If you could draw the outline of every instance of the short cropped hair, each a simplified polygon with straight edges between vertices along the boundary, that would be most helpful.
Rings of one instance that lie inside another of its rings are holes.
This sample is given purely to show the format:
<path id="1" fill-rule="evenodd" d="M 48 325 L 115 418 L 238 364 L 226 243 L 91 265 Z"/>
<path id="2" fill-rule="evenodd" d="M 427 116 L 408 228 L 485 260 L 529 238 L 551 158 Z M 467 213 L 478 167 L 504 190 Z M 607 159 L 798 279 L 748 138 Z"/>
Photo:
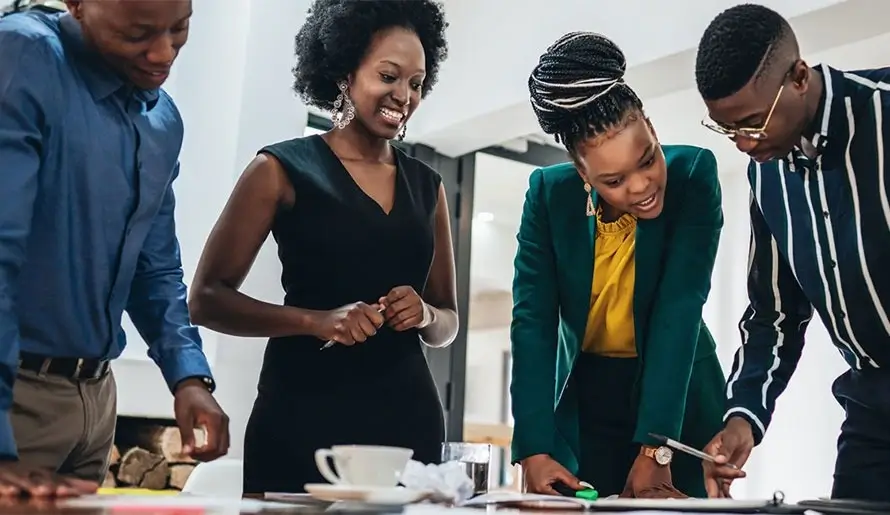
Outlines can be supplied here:
<path id="1" fill-rule="evenodd" d="M 787 37 L 794 37 L 789 23 L 778 13 L 764 6 L 749 3 L 735 6 L 723 11 L 709 24 L 700 41 L 696 57 L 695 74 L 698 91 L 704 100 L 718 100 L 734 94 L 755 78 L 771 67 L 773 55 L 780 43 Z"/>

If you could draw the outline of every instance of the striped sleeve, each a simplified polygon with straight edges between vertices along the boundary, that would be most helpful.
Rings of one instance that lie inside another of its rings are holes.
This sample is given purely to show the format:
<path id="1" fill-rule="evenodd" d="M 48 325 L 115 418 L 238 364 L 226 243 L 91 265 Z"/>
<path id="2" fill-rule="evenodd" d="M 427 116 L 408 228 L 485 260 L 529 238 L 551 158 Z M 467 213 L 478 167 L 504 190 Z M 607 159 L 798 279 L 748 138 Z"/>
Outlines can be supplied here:
<path id="1" fill-rule="evenodd" d="M 725 421 L 736 415 L 745 418 L 752 426 L 756 444 L 760 443 L 770 422 L 777 398 L 785 389 L 798 363 L 803 349 L 805 329 L 813 313 L 813 308 L 804 295 L 786 259 L 779 251 L 776 240 L 771 233 L 753 196 L 750 209 L 751 223 L 748 282 L 749 304 L 739 325 L 743 343 L 736 353 L 726 388 L 727 406 Z"/>

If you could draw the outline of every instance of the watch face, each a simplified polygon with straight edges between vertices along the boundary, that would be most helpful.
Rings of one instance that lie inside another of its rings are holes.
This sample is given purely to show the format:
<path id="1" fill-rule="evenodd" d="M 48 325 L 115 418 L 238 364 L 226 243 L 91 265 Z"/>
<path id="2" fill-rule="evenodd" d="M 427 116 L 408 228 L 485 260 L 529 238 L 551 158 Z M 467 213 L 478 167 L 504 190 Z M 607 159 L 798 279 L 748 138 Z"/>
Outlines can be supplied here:
<path id="1" fill-rule="evenodd" d="M 671 462 L 672 458 L 673 452 L 670 448 L 666 447 L 659 447 L 655 452 L 655 460 L 658 464 L 663 466 L 667 465 Z"/>

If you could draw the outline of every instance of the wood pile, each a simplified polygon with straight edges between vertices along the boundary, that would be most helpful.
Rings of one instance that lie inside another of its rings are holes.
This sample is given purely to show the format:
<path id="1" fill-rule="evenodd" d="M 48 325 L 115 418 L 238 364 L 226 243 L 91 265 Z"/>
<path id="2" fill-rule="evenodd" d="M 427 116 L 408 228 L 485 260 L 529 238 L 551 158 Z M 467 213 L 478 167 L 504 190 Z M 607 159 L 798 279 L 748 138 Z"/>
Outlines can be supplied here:
<path id="1" fill-rule="evenodd" d="M 111 449 L 109 470 L 102 486 L 107 488 L 122 487 L 135 487 L 156 490 L 181 490 L 198 462 L 182 453 L 180 432 L 177 427 L 145 423 L 138 419 L 127 420 L 119 417 L 114 446 Z M 203 432 L 196 430 L 197 446 L 202 444 Z"/>

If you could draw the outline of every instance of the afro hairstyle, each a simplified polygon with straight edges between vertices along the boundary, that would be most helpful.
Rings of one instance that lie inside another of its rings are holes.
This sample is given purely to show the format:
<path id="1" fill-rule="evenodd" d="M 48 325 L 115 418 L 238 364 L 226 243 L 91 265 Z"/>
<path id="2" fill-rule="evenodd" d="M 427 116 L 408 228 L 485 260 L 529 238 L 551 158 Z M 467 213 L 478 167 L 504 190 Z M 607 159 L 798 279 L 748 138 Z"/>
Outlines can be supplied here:
<path id="1" fill-rule="evenodd" d="M 402 27 L 411 30 L 417 34 L 425 53 L 426 76 L 422 89 L 422 96 L 426 96 L 436 83 L 441 62 L 447 57 L 448 49 L 445 34 L 447 24 L 441 2 L 430 0 L 315 0 L 302 27 L 295 38 L 296 65 L 293 69 L 294 79 L 293 89 L 305 103 L 326 110 L 331 109 L 339 91 L 336 84 L 357 69 L 369 46 L 374 35 L 380 31 L 395 27 Z"/>
<path id="2" fill-rule="evenodd" d="M 718 100 L 732 95 L 740 90 L 754 77 L 770 69 L 774 52 L 778 49 L 776 44 L 789 37 L 793 39 L 793 32 L 788 22 L 778 13 L 761 5 L 748 3 L 732 7 L 722 12 L 709 24 L 700 41 L 696 57 L 695 74 L 698 91 L 704 100 Z"/>

